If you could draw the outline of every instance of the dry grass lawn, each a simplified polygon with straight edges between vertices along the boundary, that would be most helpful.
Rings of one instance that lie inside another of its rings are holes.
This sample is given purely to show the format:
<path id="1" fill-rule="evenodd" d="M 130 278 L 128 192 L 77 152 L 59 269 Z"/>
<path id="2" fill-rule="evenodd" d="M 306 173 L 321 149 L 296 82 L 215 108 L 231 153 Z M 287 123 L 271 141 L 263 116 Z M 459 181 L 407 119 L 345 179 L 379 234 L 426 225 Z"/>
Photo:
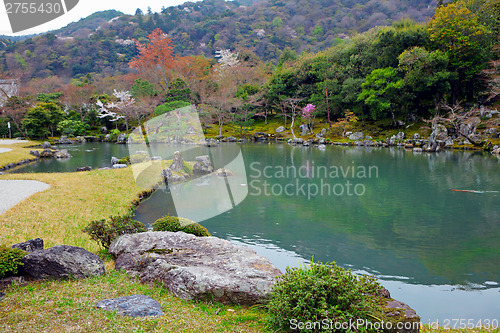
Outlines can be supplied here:
<path id="1" fill-rule="evenodd" d="M 20 161 L 28 159 L 31 160 L 35 160 L 36 158 L 28 153 L 32 150 L 38 150 L 33 148 L 28 147 L 38 145 L 41 143 L 34 141 L 30 141 L 28 142 L 23 142 L 7 145 L 1 144 L 0 148 L 8 148 L 13 150 L 11 151 L 0 154 L 0 169 L 7 165 L 11 163 L 16 163 Z"/>
<path id="2" fill-rule="evenodd" d="M 49 184 L 51 188 L 43 192 L 38 193 L 20 203 L 0 216 L 0 243 L 11 244 L 38 237 L 43 239 L 47 247 L 64 244 L 82 247 L 96 253 L 99 249 L 97 243 L 91 241 L 89 236 L 80 231 L 93 220 L 107 218 L 111 215 L 123 214 L 129 211 L 132 203 L 144 189 L 135 184 L 131 169 L 127 168 L 116 170 L 97 170 L 89 172 L 73 173 L 12 174 L 3 174 L 0 179 L 20 179 L 37 180 Z"/>

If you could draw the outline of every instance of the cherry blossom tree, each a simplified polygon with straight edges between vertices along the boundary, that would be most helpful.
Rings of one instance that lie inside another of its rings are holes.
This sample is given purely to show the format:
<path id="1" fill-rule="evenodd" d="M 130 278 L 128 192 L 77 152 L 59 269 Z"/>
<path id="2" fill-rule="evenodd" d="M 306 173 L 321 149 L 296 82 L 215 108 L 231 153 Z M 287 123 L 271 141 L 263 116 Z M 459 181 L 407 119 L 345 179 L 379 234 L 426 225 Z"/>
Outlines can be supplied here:
<path id="1" fill-rule="evenodd" d="M 315 115 L 316 107 L 314 104 L 307 104 L 302 110 L 302 117 L 306 120 L 308 127 L 308 128 L 312 133 Z"/>

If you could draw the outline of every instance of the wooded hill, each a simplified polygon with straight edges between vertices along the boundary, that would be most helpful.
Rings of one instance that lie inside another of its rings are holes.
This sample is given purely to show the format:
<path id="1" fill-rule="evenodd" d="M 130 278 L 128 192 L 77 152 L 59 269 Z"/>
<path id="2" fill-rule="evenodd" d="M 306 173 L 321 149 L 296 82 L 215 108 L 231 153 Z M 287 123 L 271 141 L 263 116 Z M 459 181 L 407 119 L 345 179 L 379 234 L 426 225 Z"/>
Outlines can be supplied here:
<path id="1" fill-rule="evenodd" d="M 301 53 L 305 50 L 315 52 L 323 50 L 358 32 L 362 32 L 376 26 L 387 25 L 404 18 L 410 18 L 417 22 L 425 22 L 433 15 L 436 5 L 436 0 L 339 0 L 335 1 L 321 0 L 238 0 L 234 1 L 207 0 L 199 2 L 187 2 L 181 5 L 165 8 L 159 13 L 137 11 L 135 15 L 126 15 L 114 10 L 99 12 L 56 31 L 14 42 L 0 38 L 0 72 L 11 73 L 25 81 L 34 78 L 43 78 L 55 75 L 66 78 L 83 76 L 89 73 L 100 73 L 107 76 L 125 73 L 129 69 L 127 64 L 137 53 L 132 39 L 143 41 L 155 28 L 159 28 L 171 37 L 175 46 L 175 53 L 181 55 L 203 55 L 212 58 L 216 49 L 250 50 L 263 60 L 276 62 L 286 47 Z"/>

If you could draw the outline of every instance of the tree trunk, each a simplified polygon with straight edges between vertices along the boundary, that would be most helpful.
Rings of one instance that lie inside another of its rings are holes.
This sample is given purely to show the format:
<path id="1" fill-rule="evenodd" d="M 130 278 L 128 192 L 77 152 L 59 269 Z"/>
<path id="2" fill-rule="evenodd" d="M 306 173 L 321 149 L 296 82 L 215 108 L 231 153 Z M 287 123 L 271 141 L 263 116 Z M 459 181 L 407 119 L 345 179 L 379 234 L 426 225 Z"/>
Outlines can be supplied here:
<path id="1" fill-rule="evenodd" d="M 330 129 L 331 127 L 330 113 L 329 102 L 328 89 L 326 83 L 326 79 L 325 81 L 325 85 L 326 99 L 327 115 L 329 127 Z"/>
<path id="2" fill-rule="evenodd" d="M 394 126 L 398 125 L 396 123 L 395 116 L 393 111 L 392 104 L 390 107 L 391 116 L 392 116 L 393 124 Z"/>
<path id="3" fill-rule="evenodd" d="M 292 115 L 292 121 L 290 129 L 294 138 L 296 138 L 295 133 L 294 135 L 293 127 L 295 118 L 296 117 Z"/>

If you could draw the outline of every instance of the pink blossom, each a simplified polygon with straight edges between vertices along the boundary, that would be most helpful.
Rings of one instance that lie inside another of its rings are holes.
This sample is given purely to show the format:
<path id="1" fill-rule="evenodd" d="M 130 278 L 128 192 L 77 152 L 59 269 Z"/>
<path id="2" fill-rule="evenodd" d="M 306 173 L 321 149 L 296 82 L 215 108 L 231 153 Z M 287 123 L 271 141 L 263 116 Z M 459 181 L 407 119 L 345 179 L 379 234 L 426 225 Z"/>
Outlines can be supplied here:
<path id="1" fill-rule="evenodd" d="M 302 110 L 302 117 L 305 118 L 312 118 L 314 111 L 315 113 L 316 107 L 316 106 L 312 104 L 307 104 Z"/>

